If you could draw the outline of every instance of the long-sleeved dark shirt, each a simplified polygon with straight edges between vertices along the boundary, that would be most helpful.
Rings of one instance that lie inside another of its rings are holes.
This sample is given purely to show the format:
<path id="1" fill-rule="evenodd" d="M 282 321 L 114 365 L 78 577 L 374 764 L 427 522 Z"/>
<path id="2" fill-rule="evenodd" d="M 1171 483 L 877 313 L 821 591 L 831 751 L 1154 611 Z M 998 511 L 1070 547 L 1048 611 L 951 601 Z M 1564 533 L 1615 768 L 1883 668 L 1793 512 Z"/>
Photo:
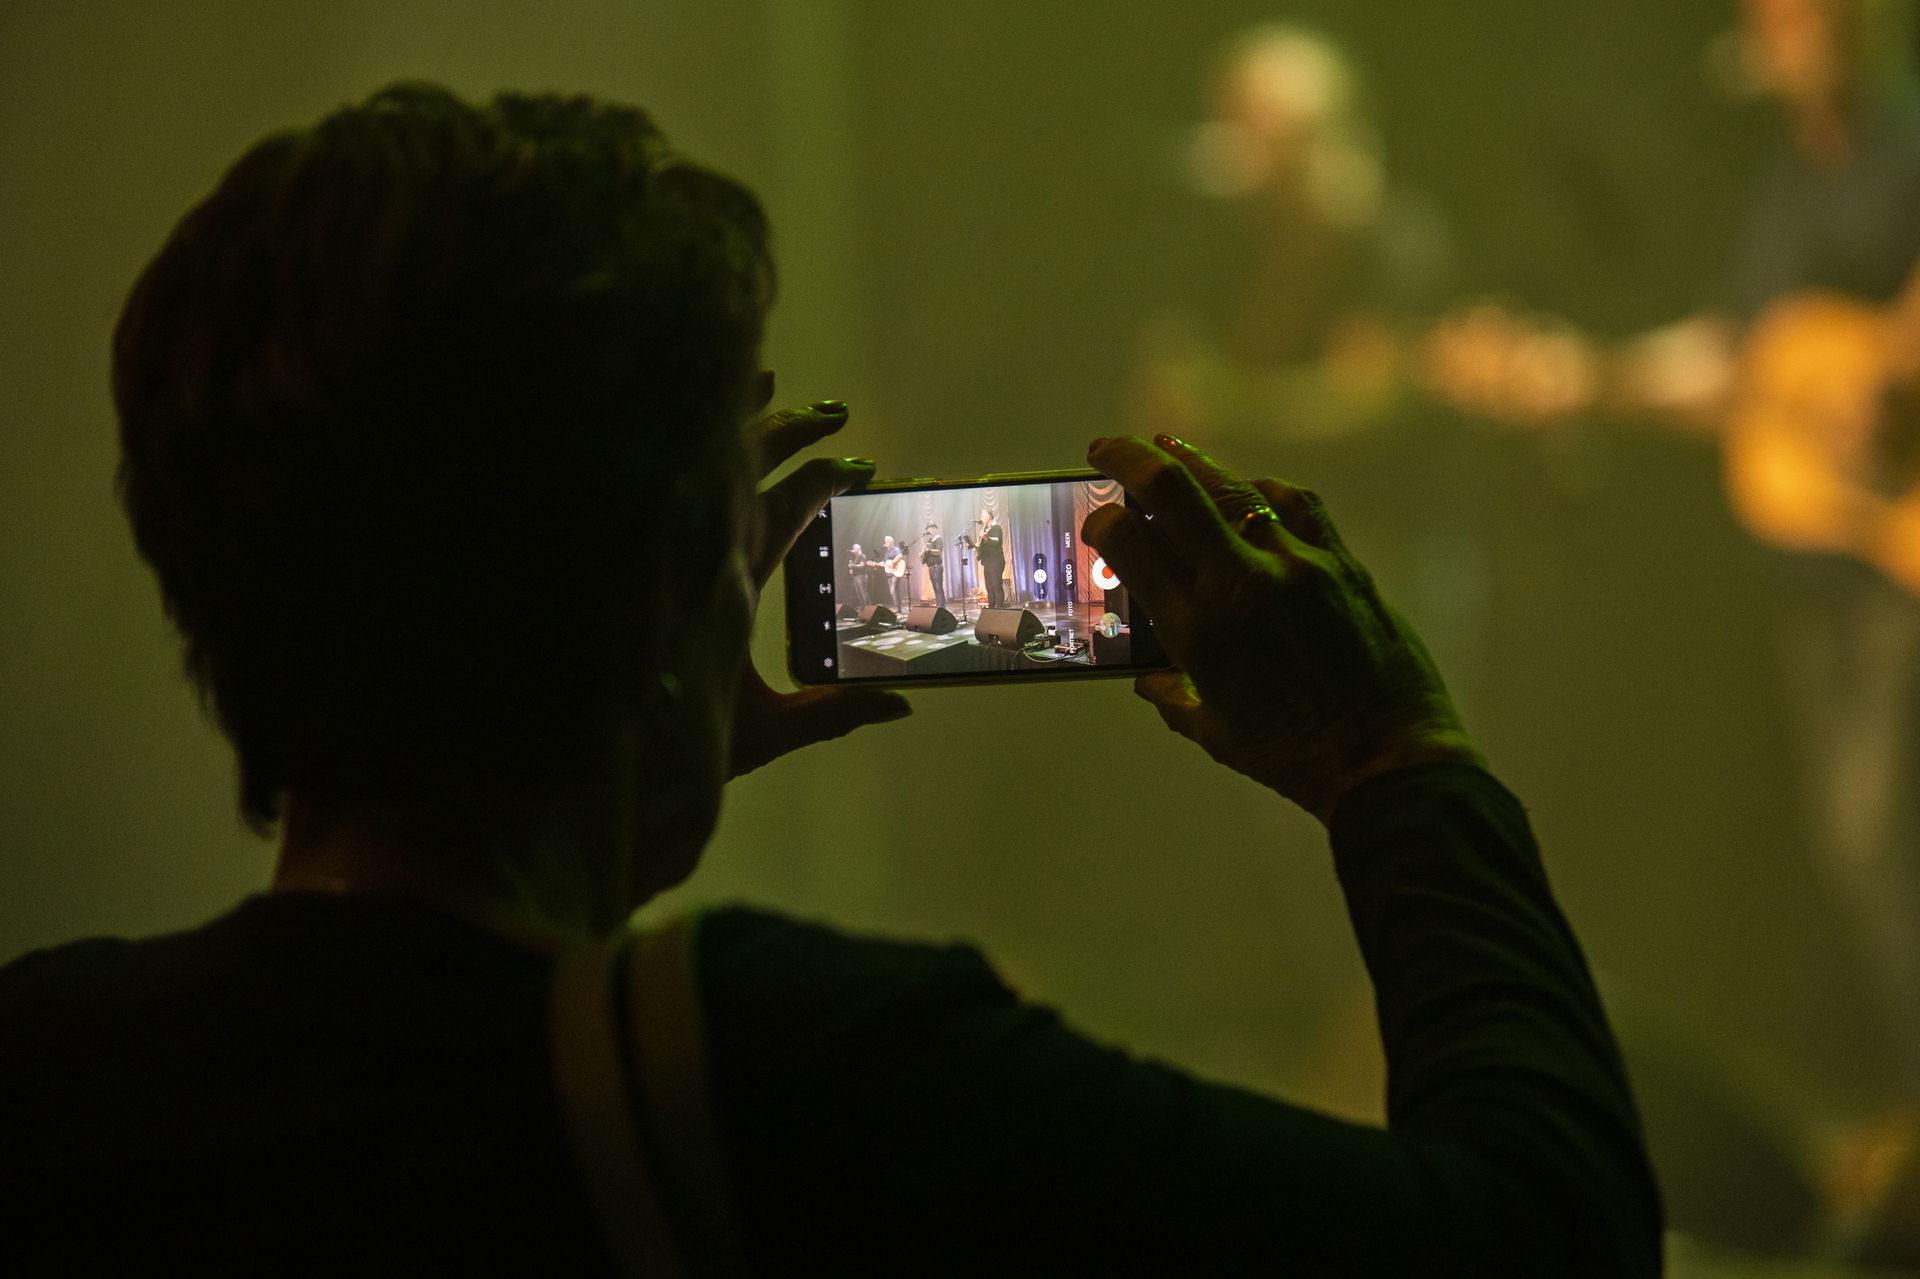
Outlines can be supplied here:
<path id="1" fill-rule="evenodd" d="M 1573 937 L 1553 903 L 1519 804 L 1483 772 L 1435 765 L 1379 777 L 1350 795 L 1333 824 L 1334 858 L 1375 987 L 1390 1066 L 1389 1130 L 1353 1125 L 1101 1046 L 1009 991 L 973 949 L 871 940 L 741 907 L 703 918 L 697 946 L 718 1123 L 751 1256 L 766 1274 L 1246 1273 L 1369 1276 L 1640 1275 L 1658 1272 L 1659 1212 L 1622 1066 Z M 396 899 L 288 895 L 256 898 L 198 930 L 140 941 L 87 940 L 29 956 L 0 971 L 0 1255 L 91 1270 L 176 1260 L 199 1272 L 605 1272 L 552 1097 L 545 1008 L 551 961 L 419 904 Z"/>

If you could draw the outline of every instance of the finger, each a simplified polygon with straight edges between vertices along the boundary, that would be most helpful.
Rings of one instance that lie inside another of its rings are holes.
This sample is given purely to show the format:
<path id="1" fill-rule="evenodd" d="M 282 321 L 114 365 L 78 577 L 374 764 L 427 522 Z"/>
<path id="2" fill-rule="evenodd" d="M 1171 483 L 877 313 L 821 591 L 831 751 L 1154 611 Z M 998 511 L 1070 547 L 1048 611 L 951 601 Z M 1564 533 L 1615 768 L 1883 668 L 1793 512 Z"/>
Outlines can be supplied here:
<path id="1" fill-rule="evenodd" d="M 1280 518 L 1280 522 L 1286 533 L 1301 542 L 1343 557 L 1349 554 L 1324 502 L 1316 492 L 1272 478 L 1254 481 L 1254 486 Z"/>
<path id="2" fill-rule="evenodd" d="M 1169 728 L 1183 736 L 1196 740 L 1201 729 L 1200 718 L 1203 712 L 1202 702 L 1190 679 L 1180 670 L 1150 672 L 1137 678 L 1135 682 L 1135 694 L 1153 705 Z"/>
<path id="3" fill-rule="evenodd" d="M 1192 708 L 1199 705 L 1199 696 L 1186 672 L 1175 669 L 1146 672 L 1135 679 L 1135 694 L 1158 707 Z"/>
<path id="4" fill-rule="evenodd" d="M 868 687 L 816 687 L 789 694 L 771 694 L 767 707 L 769 731 L 754 735 L 754 739 L 737 741 L 732 774 L 739 776 L 794 750 L 847 735 L 859 727 L 906 718 L 913 711 L 910 702 L 899 693 Z"/>
<path id="5" fill-rule="evenodd" d="M 844 401 L 824 400 L 804 407 L 781 409 L 767 415 L 757 426 L 757 449 L 761 476 L 770 473 L 786 461 L 837 431 L 846 424 L 848 411 Z"/>
<path id="6" fill-rule="evenodd" d="M 1244 479 L 1213 461 L 1207 454 L 1184 441 L 1170 436 L 1156 436 L 1154 442 L 1188 468 L 1214 501 L 1234 534 L 1248 544 L 1285 554 L 1297 553 L 1300 549 L 1265 493 L 1253 482 Z"/>
<path id="7" fill-rule="evenodd" d="M 1141 513 L 1116 502 L 1099 506 L 1085 518 L 1081 531 L 1082 539 L 1102 556 L 1124 585 L 1136 595 L 1149 614 L 1163 620 L 1171 615 L 1178 599 L 1179 583 L 1191 573 Z"/>
<path id="8" fill-rule="evenodd" d="M 862 486 L 872 477 L 876 464 L 872 459 L 836 458 L 815 458 L 760 493 L 762 526 L 749 563 L 756 582 L 765 583 L 796 542 L 800 533 L 832 497 Z"/>
<path id="9" fill-rule="evenodd" d="M 1217 505 L 1191 470 L 1162 447 L 1135 438 L 1122 436 L 1096 441 L 1088 456 L 1093 467 L 1118 481 L 1141 509 L 1151 516 L 1157 531 L 1197 567 L 1232 549 L 1232 534 Z"/>
<path id="10" fill-rule="evenodd" d="M 1267 505 L 1264 495 L 1251 483 L 1217 464 L 1205 453 L 1179 438 L 1163 434 L 1154 437 L 1154 444 L 1180 462 L 1195 478 L 1214 503 L 1229 527 L 1239 533 L 1241 519 L 1249 512 Z"/>

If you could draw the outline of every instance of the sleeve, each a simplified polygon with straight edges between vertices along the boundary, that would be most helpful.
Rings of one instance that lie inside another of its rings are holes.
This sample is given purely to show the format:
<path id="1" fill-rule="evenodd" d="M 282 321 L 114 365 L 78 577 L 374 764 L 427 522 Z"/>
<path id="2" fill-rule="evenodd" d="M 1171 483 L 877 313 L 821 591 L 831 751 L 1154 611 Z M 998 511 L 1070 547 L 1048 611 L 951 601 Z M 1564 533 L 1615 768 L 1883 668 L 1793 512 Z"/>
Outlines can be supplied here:
<path id="1" fill-rule="evenodd" d="M 1336 858 L 1379 996 L 1391 1072 L 1390 1130 L 1352 1124 L 1132 1056 L 1077 1034 L 1051 1010 L 1019 1001 L 974 951 L 863 939 L 753 911 L 720 911 L 703 922 L 701 964 L 721 1133 L 756 1263 L 772 1273 L 1288 1273 L 1359 1276 L 1633 1275 L 1657 1273 L 1658 1213 L 1621 1067 L 1575 943 L 1549 898 L 1518 804 L 1483 773 L 1455 768 L 1410 770 L 1351 796 L 1334 828 Z"/>
<path id="2" fill-rule="evenodd" d="M 1476 769 L 1434 765 L 1379 777 L 1345 801 L 1333 824 L 1334 858 L 1371 979 L 1389 1068 L 1388 1123 L 1448 1198 L 1481 1186 L 1499 1191 L 1446 1209 L 1453 1246 L 1465 1253 L 1525 1240 L 1542 1274 L 1657 1274 L 1661 1210 L 1623 1062 L 1574 935 L 1555 903 L 1521 805 L 1492 778 Z"/>

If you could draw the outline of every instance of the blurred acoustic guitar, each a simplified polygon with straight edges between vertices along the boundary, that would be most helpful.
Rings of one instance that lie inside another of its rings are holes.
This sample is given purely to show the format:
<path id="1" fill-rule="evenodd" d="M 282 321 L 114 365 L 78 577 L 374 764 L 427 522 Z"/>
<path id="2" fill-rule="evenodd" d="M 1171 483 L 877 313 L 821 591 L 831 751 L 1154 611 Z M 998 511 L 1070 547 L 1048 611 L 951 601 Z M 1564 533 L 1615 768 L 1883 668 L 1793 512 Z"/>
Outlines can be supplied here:
<path id="1" fill-rule="evenodd" d="M 1428 350 L 1428 389 L 1469 412 L 1513 425 L 1548 426 L 1600 405 L 1631 420 L 1650 421 L 1719 437 L 1728 500 L 1741 525 L 1763 542 L 1792 552 L 1845 554 L 1870 565 L 1904 590 L 1920 598 L 1920 272 L 1893 304 L 1879 308 L 1831 291 L 1787 295 L 1766 310 L 1740 340 L 1730 369 L 1714 370 L 1710 353 L 1662 352 L 1663 373 L 1648 377 L 1649 342 L 1604 347 L 1555 322 L 1524 318 L 1489 303 L 1463 314 Z M 1689 378 L 1724 387 L 1693 397 L 1714 407 L 1704 415 L 1671 411 L 1675 397 L 1648 388 Z"/>
<path id="2" fill-rule="evenodd" d="M 1747 338 L 1731 412 L 1722 431 L 1725 480 L 1733 510 L 1747 529 L 1774 546 L 1793 551 L 1839 553 L 1861 560 L 1910 593 L 1920 597 L 1920 396 L 1915 375 L 1920 359 L 1920 337 L 1905 299 L 1888 308 L 1875 308 L 1838 294 L 1818 293 L 1786 298 L 1765 311 Z"/>

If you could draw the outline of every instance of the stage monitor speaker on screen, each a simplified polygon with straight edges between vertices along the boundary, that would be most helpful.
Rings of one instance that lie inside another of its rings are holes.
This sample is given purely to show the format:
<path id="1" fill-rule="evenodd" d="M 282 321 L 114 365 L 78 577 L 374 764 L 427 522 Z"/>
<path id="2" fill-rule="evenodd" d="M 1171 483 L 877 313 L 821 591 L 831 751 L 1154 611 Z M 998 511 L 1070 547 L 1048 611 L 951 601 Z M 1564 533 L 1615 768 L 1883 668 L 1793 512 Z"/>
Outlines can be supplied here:
<path id="1" fill-rule="evenodd" d="M 945 634 L 954 631 L 958 625 L 956 617 L 946 608 L 927 605 L 910 607 L 905 624 L 907 630 L 936 634 Z"/>
<path id="2" fill-rule="evenodd" d="M 1025 609 L 1011 608 L 987 608 L 981 610 L 975 626 L 975 636 L 981 643 L 1008 648 L 1024 648 L 1045 634 L 1044 625 L 1034 613 Z"/>

